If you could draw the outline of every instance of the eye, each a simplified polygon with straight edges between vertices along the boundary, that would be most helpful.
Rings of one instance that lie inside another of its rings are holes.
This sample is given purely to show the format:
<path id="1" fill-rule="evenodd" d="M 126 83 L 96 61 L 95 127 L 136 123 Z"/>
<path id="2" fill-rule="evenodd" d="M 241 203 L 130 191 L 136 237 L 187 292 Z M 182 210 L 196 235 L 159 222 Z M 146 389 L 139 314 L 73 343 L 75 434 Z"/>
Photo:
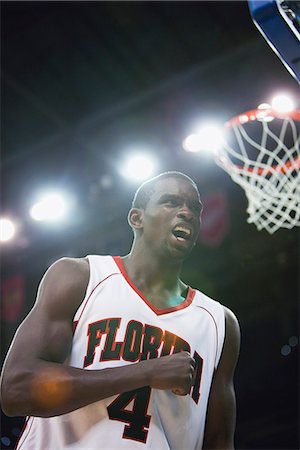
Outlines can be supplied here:
<path id="1" fill-rule="evenodd" d="M 171 199 L 167 199 L 165 202 L 166 205 L 174 207 L 178 206 L 179 204 L 178 200 L 173 198 L 169 198 Z"/>

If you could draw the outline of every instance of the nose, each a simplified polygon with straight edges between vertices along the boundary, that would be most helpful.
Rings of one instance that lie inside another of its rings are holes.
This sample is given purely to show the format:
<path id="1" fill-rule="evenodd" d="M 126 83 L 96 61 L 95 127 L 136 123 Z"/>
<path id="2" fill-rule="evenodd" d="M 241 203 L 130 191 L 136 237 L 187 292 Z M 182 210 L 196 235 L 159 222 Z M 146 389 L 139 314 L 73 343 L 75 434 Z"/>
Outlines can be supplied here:
<path id="1" fill-rule="evenodd" d="M 180 209 L 177 214 L 177 217 L 181 219 L 185 220 L 188 222 L 192 222 L 194 219 L 194 215 L 192 211 L 190 209 L 185 203 Z"/>

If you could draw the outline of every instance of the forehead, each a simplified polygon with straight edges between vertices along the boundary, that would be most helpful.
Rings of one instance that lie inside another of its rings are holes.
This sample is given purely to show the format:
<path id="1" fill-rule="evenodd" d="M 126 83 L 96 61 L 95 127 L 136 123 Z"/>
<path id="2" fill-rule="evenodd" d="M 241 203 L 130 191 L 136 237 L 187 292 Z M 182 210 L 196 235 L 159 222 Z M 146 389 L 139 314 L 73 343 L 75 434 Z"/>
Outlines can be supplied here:
<path id="1" fill-rule="evenodd" d="M 166 194 L 171 194 L 181 196 L 185 198 L 199 200 L 199 194 L 197 190 L 190 181 L 182 178 L 177 178 L 167 178 L 156 181 L 155 189 L 154 193 L 152 197 L 153 201 L 157 200 Z"/>

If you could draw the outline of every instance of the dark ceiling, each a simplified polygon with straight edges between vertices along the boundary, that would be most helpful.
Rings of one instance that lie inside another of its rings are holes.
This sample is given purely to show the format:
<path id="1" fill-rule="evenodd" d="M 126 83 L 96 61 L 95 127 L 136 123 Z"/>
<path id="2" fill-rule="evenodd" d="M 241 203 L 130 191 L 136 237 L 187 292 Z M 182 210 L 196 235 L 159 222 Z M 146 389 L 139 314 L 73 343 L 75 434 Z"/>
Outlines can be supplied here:
<path id="1" fill-rule="evenodd" d="M 14 2 L 2 2 L 2 95 L 4 118 L 4 156 L 9 158 L 12 154 L 47 137 L 70 129 L 95 115 L 106 116 L 121 106 L 153 91 L 158 91 L 193 70 L 204 68 L 212 62 L 216 63 L 226 56 L 230 56 L 237 47 L 247 46 L 254 39 L 261 39 L 251 20 L 246 2 L 35 2 Z"/>
<path id="2" fill-rule="evenodd" d="M 151 102 L 152 109 L 163 97 L 166 103 L 165 109 L 186 107 L 184 114 L 188 115 L 190 107 L 210 105 L 216 113 L 222 104 L 228 114 L 239 112 L 242 107 L 252 108 L 253 88 L 257 84 L 257 98 L 262 97 L 261 78 L 265 78 L 263 85 L 284 83 L 297 87 L 253 25 L 246 1 L 140 2 L 75 2 L 2 1 L 1 5 L 2 69 L 2 136 L 3 162 L 8 165 L 26 161 L 26 157 L 39 154 L 41 144 L 50 138 L 61 139 L 66 133 L 92 136 L 90 125 L 99 130 L 109 124 L 137 110 L 139 118 L 136 129 L 140 128 L 140 122 L 149 122 L 146 110 Z M 164 127 L 165 114 L 176 115 L 174 111 L 158 111 L 157 117 Z M 265 67 L 251 65 L 254 53 L 258 53 L 256 61 L 265 60 Z M 265 77 L 265 71 L 271 64 L 273 73 Z M 269 90 L 263 94 L 269 95 Z"/>

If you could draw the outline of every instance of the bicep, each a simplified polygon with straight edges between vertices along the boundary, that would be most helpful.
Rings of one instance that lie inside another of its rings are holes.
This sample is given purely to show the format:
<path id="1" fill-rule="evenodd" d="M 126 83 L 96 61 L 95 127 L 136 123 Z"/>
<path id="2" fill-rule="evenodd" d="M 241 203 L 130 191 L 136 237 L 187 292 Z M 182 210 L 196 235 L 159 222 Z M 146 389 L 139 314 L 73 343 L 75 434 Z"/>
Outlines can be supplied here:
<path id="1" fill-rule="evenodd" d="M 81 260 L 70 260 L 61 260 L 54 264 L 45 275 L 40 285 L 36 302 L 32 310 L 19 328 L 12 343 L 4 363 L 1 380 L 1 398 L 3 409 L 8 415 L 39 415 L 47 417 L 64 411 L 64 407 L 61 406 L 65 398 L 62 393 L 67 391 L 70 381 L 63 364 L 70 352 L 72 341 L 72 323 L 74 314 L 84 297 L 89 277 L 88 263 Z"/>
<path id="2" fill-rule="evenodd" d="M 78 270 L 77 266 L 73 262 L 61 260 L 51 267 L 44 277 L 39 287 L 36 302 L 32 310 L 20 326 L 16 334 L 8 354 L 6 362 L 6 368 L 12 366 L 17 367 L 22 366 L 23 368 L 40 360 L 59 363 L 63 363 L 70 351 L 72 339 L 72 321 L 74 313 L 84 296 L 86 287 L 86 273 L 82 270 Z"/>
<path id="3" fill-rule="evenodd" d="M 240 334 L 238 322 L 232 312 L 226 309 L 226 332 L 223 350 L 220 362 L 215 372 L 212 384 L 209 400 L 206 424 L 204 448 L 233 448 L 233 443 L 236 415 L 236 404 L 233 380 L 234 373 L 238 357 L 240 345 Z"/>
<path id="4" fill-rule="evenodd" d="M 72 326 L 69 320 L 62 318 L 53 320 L 49 314 L 39 306 L 35 307 L 23 322 L 17 331 L 8 356 L 16 362 L 26 362 L 30 363 L 36 359 L 62 363 L 67 356 L 71 345 L 72 337 Z"/>
<path id="5" fill-rule="evenodd" d="M 40 305 L 36 305 L 20 326 L 16 333 L 4 363 L 1 379 L 1 400 L 3 409 L 7 415 L 33 415 L 35 410 L 31 409 L 37 400 L 40 408 L 43 398 L 48 399 L 48 397 L 44 395 L 46 378 L 53 374 L 58 364 L 62 364 L 67 356 L 71 345 L 72 337 L 72 328 L 67 320 L 52 320 L 44 309 Z M 55 373 L 55 377 L 59 374 Z"/>

